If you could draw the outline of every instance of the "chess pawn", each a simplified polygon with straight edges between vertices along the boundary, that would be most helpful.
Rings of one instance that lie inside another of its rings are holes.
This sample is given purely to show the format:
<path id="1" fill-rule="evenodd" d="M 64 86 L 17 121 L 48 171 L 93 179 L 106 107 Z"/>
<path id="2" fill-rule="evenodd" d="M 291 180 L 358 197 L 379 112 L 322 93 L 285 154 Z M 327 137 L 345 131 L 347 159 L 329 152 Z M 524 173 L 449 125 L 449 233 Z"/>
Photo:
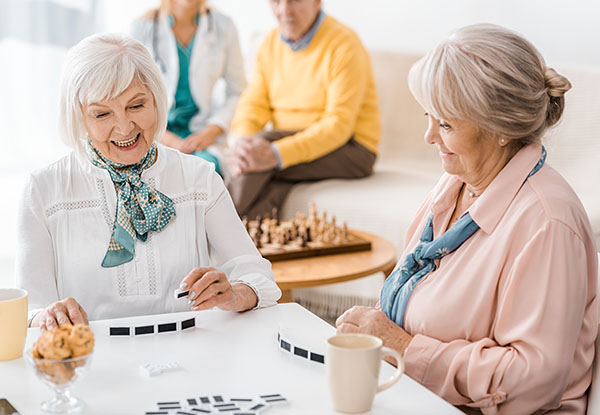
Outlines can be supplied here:
<path id="1" fill-rule="evenodd" d="M 306 242 L 312 242 L 311 235 L 311 229 L 312 228 L 308 227 L 304 229 L 306 229 Z"/>
<path id="2" fill-rule="evenodd" d="M 325 210 L 323 210 L 322 217 L 322 222 L 327 222 L 327 211 Z"/>
<path id="3" fill-rule="evenodd" d="M 242 218 L 242 222 L 247 232 L 249 231 L 249 224 L 247 216 L 243 216 Z"/>
<path id="4" fill-rule="evenodd" d="M 308 216 L 312 219 L 317 217 L 317 213 L 316 206 L 315 202 L 311 202 L 310 207 L 310 216 Z"/>
<path id="5" fill-rule="evenodd" d="M 271 214 L 271 218 L 277 220 L 278 220 L 278 209 L 279 208 L 276 207 L 272 208 Z"/>
<path id="6" fill-rule="evenodd" d="M 342 229 L 343 233 L 343 237 L 344 241 L 348 240 L 348 229 L 346 221 L 345 223 L 344 221 Z"/>
<path id="7" fill-rule="evenodd" d="M 331 222 L 332 227 L 335 228 L 336 224 L 336 219 L 335 215 L 333 215 L 330 224 Z"/>

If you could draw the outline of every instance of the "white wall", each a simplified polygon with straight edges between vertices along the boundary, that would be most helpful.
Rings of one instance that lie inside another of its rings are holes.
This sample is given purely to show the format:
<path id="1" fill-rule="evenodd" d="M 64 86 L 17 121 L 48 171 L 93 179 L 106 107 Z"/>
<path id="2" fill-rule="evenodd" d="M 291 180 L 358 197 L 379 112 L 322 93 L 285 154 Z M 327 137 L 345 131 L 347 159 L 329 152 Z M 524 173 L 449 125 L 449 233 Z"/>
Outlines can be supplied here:
<path id="1" fill-rule="evenodd" d="M 521 32 L 538 47 L 550 65 L 561 63 L 574 63 L 600 65 L 600 24 L 596 21 L 600 15 L 600 0 L 505 0 L 501 1 L 475 0 L 432 0 L 428 1 L 388 0 L 323 0 L 325 11 L 354 28 L 369 49 L 397 51 L 426 52 L 456 27 L 477 22 L 490 22 L 500 24 Z M 57 136 L 56 124 L 59 76 L 66 50 L 62 47 L 28 43 L 23 38 L 5 37 L 0 29 L 0 147 L 0 187 L 3 192 L 0 212 L 3 222 L 3 236 L 0 240 L 0 287 L 14 284 L 13 275 L 17 210 L 16 201 L 26 173 L 34 168 L 51 162 L 67 151 Z M 159 0 L 44 0 L 64 6 L 78 8 L 85 12 L 94 13 L 95 27 L 111 31 L 126 31 L 131 20 L 149 8 L 158 5 Z M 242 48 L 247 52 L 251 36 L 256 33 L 263 33 L 276 25 L 267 0 L 210 0 L 214 6 L 232 17 L 238 27 Z M 0 0 L 0 23 L 23 19 L 22 3 L 31 8 L 43 3 L 38 0 Z M 48 27 L 64 31 L 69 27 L 56 27 L 56 21 L 49 21 Z M 11 10 L 21 12 L 11 16 Z"/>
<path id="2" fill-rule="evenodd" d="M 324 10 L 356 30 L 368 48 L 381 50 L 425 52 L 434 46 L 453 29 L 465 25 L 483 22 L 496 23 L 519 31 L 538 47 L 548 62 L 575 63 L 600 65 L 600 25 L 597 20 L 600 15 L 600 0 L 512 0 L 493 1 L 489 0 L 431 0 L 427 1 L 401 0 L 323 0 Z M 271 14 L 268 0 L 208 0 L 210 4 L 232 17 L 238 27 L 243 48 L 247 50 L 249 37 L 254 33 L 264 32 L 277 24 Z M 158 0 L 105 0 L 108 19 L 106 25 L 109 30 L 123 30 L 127 27 L 129 19 L 158 4 Z"/>

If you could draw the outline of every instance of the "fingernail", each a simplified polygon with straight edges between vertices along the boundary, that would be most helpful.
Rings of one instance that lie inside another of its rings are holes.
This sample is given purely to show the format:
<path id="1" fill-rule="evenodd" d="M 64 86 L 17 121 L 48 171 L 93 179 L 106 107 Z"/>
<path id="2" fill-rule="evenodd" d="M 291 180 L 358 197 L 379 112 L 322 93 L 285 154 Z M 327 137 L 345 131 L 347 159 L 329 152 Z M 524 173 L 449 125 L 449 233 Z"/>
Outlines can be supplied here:
<path id="1" fill-rule="evenodd" d="M 188 297 L 191 301 L 192 300 L 196 297 L 196 293 L 192 291 L 190 291 L 190 295 L 189 293 Z"/>
<path id="2" fill-rule="evenodd" d="M 181 283 L 179 287 L 180 290 L 184 290 L 186 289 L 188 285 L 187 286 L 187 281 L 186 283 L 185 281 Z"/>
<path id="3" fill-rule="evenodd" d="M 193 303 L 194 302 L 190 299 L 189 301 L 188 299 L 188 303 L 189 305 Z"/>

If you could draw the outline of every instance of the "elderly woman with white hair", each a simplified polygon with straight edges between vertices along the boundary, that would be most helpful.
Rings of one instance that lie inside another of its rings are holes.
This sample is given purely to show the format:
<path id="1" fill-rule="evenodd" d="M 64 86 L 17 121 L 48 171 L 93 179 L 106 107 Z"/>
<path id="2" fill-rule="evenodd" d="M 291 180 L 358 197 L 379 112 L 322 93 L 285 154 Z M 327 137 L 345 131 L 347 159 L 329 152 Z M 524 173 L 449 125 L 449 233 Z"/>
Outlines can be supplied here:
<path id="1" fill-rule="evenodd" d="M 337 319 L 338 332 L 363 332 L 382 337 L 384 344 L 404 354 L 407 374 L 467 413 L 504 414 L 560 413 L 585 414 L 598 321 L 596 246 L 586 212 L 569 184 L 547 164 L 541 139 L 547 129 L 559 121 L 565 105 L 564 93 L 571 88 L 568 80 L 546 65 L 538 50 L 520 35 L 494 25 L 476 25 L 462 28 L 416 63 L 409 73 L 409 85 L 414 96 L 424 108 L 429 122 L 424 141 L 437 147 L 445 173 L 423 203 L 408 230 L 403 259 L 385 282 L 377 308 L 353 307 Z"/>
<path id="2" fill-rule="evenodd" d="M 145 46 L 127 35 L 101 34 L 86 38 L 69 51 L 63 73 L 60 104 L 60 125 L 63 135 L 75 151 L 56 162 L 31 174 L 27 182 L 21 203 L 18 230 L 17 284 L 29 291 L 30 325 L 48 329 L 63 323 L 85 323 L 89 320 L 210 308 L 215 306 L 224 310 L 241 311 L 275 304 L 280 295 L 268 261 L 262 258 L 245 231 L 214 164 L 155 143 L 164 134 L 167 120 L 167 93 L 159 71 Z M 175 289 L 190 290 L 187 298 L 177 299 L 174 294 Z"/>

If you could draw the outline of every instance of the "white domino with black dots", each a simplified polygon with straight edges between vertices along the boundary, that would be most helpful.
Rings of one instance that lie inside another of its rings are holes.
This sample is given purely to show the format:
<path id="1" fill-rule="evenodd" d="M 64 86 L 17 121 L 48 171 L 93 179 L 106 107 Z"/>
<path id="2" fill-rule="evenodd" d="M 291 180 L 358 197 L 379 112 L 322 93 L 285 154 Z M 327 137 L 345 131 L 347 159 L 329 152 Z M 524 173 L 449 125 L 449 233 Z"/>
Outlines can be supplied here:
<path id="1" fill-rule="evenodd" d="M 148 335 L 172 332 L 182 331 L 196 327 L 196 322 L 195 317 L 181 321 L 152 324 L 139 326 L 125 326 L 109 327 L 109 336 L 115 337 Z"/>

